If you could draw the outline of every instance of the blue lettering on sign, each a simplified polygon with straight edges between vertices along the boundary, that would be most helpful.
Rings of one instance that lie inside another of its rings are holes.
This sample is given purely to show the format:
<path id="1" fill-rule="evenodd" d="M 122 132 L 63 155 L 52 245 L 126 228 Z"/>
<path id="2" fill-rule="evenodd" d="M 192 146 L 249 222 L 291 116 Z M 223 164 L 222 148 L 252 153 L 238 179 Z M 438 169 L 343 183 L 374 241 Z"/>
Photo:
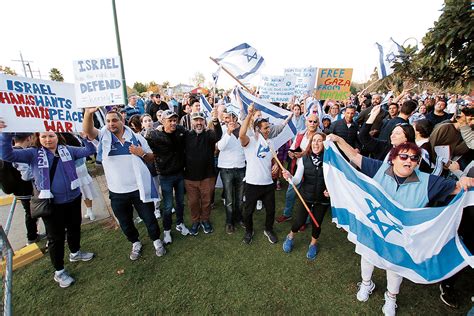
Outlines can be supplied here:
<path id="1" fill-rule="evenodd" d="M 111 80 L 101 80 L 84 83 L 81 83 L 80 86 L 81 93 L 100 91 L 115 89 L 117 89 L 121 87 L 121 83 L 119 80 L 113 79 Z"/>
<path id="2" fill-rule="evenodd" d="M 92 60 L 84 60 L 78 61 L 79 69 L 80 72 L 99 70 L 110 69 L 119 68 L 119 66 L 116 62 L 114 58 L 104 58 L 106 59 Z"/>

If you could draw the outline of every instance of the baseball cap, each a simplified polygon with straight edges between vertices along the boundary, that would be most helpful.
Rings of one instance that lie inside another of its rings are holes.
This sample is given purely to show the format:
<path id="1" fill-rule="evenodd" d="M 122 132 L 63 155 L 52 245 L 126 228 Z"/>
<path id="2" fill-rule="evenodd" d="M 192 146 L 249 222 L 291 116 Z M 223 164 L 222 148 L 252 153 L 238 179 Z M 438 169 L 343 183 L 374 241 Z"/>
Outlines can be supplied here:
<path id="1" fill-rule="evenodd" d="M 178 117 L 178 116 L 174 111 L 170 110 L 166 110 L 161 114 L 161 118 L 162 120 L 164 119 L 168 119 L 172 117 Z"/>
<path id="2" fill-rule="evenodd" d="M 205 116 L 203 112 L 194 112 L 196 113 L 191 113 L 191 119 L 194 119 L 192 120 L 200 118 L 201 119 L 205 119 Z"/>

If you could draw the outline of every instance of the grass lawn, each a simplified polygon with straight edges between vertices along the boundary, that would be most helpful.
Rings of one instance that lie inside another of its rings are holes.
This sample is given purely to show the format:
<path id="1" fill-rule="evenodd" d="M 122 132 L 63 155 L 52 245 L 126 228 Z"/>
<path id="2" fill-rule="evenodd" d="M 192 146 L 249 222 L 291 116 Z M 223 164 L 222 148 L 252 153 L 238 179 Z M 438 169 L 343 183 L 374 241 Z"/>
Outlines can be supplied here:
<path id="1" fill-rule="evenodd" d="M 208 235 L 201 232 L 195 237 L 185 237 L 173 231 L 174 243 L 167 247 L 168 254 L 161 258 L 155 256 L 152 243 L 148 238 L 143 223 L 138 224 L 144 246 L 142 258 L 132 263 L 128 257 L 131 246 L 120 230 L 110 230 L 99 223 L 83 226 L 82 249 L 96 253 L 97 257 L 92 262 L 66 263 L 66 268 L 77 281 L 68 289 L 61 289 L 53 279 L 53 270 L 48 256 L 15 272 L 13 278 L 13 312 L 18 315 L 111 314 L 273 314 L 281 315 L 322 314 L 381 314 L 383 295 L 386 284 L 385 273 L 377 269 L 373 275 L 377 288 L 367 303 L 361 303 L 356 300 L 357 283 L 360 279 L 360 257 L 354 253 L 354 245 L 345 239 L 347 234 L 330 222 L 330 213 L 326 215 L 320 240 L 320 252 L 315 262 L 309 262 L 305 256 L 310 238 L 309 230 L 298 234 L 293 252 L 289 255 L 282 251 L 282 241 L 290 228 L 290 223 L 275 224 L 275 230 L 280 240 L 277 244 L 271 245 L 263 235 L 264 211 L 256 212 L 254 216 L 255 237 L 251 246 L 241 243 L 244 229 L 240 228 L 232 235 L 227 235 L 224 230 L 225 217 L 218 189 L 216 196 L 216 207 L 211 216 L 215 231 Z M 400 315 L 413 315 L 466 314 L 472 305 L 470 298 L 474 293 L 474 271 L 470 269 L 464 271 L 457 285 L 461 307 L 456 311 L 450 310 L 439 301 L 438 285 L 418 285 L 406 280 L 402 284 L 398 302 Z M 280 215 L 284 201 L 284 190 L 277 193 L 277 215 Z M 185 220 L 189 224 L 190 215 L 186 209 Z"/>

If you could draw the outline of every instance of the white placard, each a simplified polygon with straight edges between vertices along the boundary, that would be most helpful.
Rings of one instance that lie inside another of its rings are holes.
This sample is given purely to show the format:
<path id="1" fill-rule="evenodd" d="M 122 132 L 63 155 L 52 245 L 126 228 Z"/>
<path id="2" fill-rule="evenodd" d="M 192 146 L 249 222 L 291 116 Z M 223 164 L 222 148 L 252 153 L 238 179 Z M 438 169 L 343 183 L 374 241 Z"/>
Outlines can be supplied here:
<path id="1" fill-rule="evenodd" d="M 93 107 L 111 105 L 125 104 L 124 100 L 121 73 L 120 57 L 111 57 L 105 58 L 89 59 L 74 61 L 76 101 L 78 108 Z"/>
<path id="2" fill-rule="evenodd" d="M 300 97 L 306 94 L 309 95 L 312 93 L 315 85 L 317 72 L 317 67 L 307 67 L 303 68 L 286 68 L 284 71 L 284 75 L 289 76 L 295 76 L 295 96 Z"/>
<path id="3" fill-rule="evenodd" d="M 267 76 L 263 75 L 265 76 L 261 76 L 261 83 L 259 89 L 259 98 L 266 101 L 287 103 L 291 99 L 294 94 L 295 84 L 295 76 Z"/>
<path id="4" fill-rule="evenodd" d="M 77 132 L 82 131 L 82 111 L 75 106 L 74 84 L 20 77 L 4 75 L 0 74 L 0 116 L 5 122 L 7 126 L 3 131 L 8 132 L 40 132 L 44 131 L 65 132 Z"/>

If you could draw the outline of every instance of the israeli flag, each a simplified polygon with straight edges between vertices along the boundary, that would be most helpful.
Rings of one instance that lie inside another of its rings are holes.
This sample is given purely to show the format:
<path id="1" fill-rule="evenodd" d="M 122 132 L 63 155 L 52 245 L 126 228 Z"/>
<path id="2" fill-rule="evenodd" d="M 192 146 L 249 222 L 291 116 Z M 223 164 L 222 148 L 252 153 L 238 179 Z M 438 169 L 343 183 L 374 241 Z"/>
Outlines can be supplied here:
<path id="1" fill-rule="evenodd" d="M 461 220 L 463 208 L 470 205 L 474 205 L 474 190 L 459 193 L 448 206 L 442 207 L 408 209 L 391 199 L 380 185 L 372 179 L 357 171 L 342 157 L 333 142 L 326 140 L 324 158 L 324 175 L 327 187 L 331 197 L 331 203 L 333 222 L 348 232 L 348 239 L 356 245 L 355 251 L 367 260 L 379 268 L 392 271 L 416 283 L 425 284 L 436 283 L 455 274 L 468 265 L 474 268 L 474 257 L 466 248 L 456 233 Z"/>
<path id="2" fill-rule="evenodd" d="M 399 56 L 403 53 L 403 49 L 401 45 L 400 45 L 391 38 L 388 44 L 383 45 L 376 43 L 379 53 L 379 60 L 378 73 L 379 79 L 386 77 L 393 73 L 393 69 L 392 66 Z"/>
<path id="3" fill-rule="evenodd" d="M 256 110 L 261 110 L 263 118 L 268 118 L 270 123 L 275 125 L 279 125 L 283 123 L 288 117 L 290 115 L 290 111 L 285 110 L 266 101 L 264 101 L 237 87 L 234 91 L 241 99 L 243 108 L 242 110 L 246 115 L 248 112 L 247 110 L 249 105 L 253 102 Z M 297 131 L 295 126 L 291 120 L 290 120 L 284 128 L 281 133 L 276 136 L 277 137 L 271 139 L 275 152 L 279 148 L 289 140 L 295 137 Z"/>
<path id="4" fill-rule="evenodd" d="M 260 55 L 259 55 L 255 49 L 246 43 L 243 43 L 225 52 L 215 59 L 219 64 L 223 66 L 233 74 L 237 79 L 242 80 L 250 79 L 263 66 L 264 62 L 264 58 Z"/>
<path id="5" fill-rule="evenodd" d="M 219 68 L 213 73 L 212 74 L 213 81 L 214 85 L 214 87 L 216 87 L 219 76 L 220 70 L 221 70 L 221 66 L 219 66 Z"/>
<path id="6" fill-rule="evenodd" d="M 212 107 L 207 100 L 203 95 L 200 95 L 200 109 L 204 114 L 207 123 L 211 118 L 211 113 L 213 108 Z"/>

